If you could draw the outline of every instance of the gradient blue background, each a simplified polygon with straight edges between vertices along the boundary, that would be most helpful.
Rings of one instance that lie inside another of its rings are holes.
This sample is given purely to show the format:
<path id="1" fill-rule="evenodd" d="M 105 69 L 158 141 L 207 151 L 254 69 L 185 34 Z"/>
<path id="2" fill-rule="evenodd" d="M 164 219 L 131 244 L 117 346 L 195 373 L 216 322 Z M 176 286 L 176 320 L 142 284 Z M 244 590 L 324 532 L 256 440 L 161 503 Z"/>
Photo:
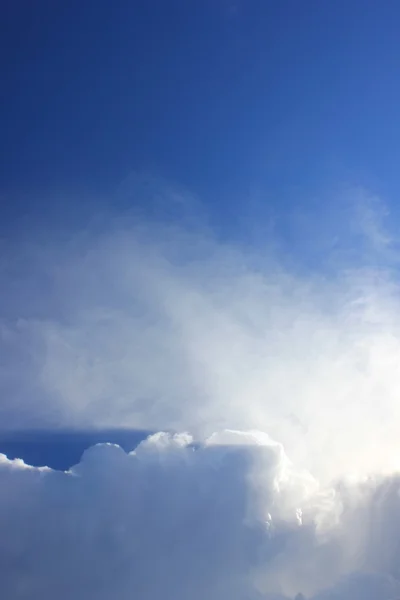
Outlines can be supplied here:
<path id="1" fill-rule="evenodd" d="M 240 229 L 244 206 L 255 201 L 264 212 L 300 210 L 318 197 L 319 191 L 347 183 L 361 185 L 380 195 L 395 209 L 399 190 L 400 117 L 400 5 L 397 1 L 355 0 L 197 0 L 67 0 L 3 0 L 0 19 L 1 59 L 0 164 L 1 232 L 7 235 L 26 215 L 44 222 L 51 217 L 81 210 L 82 204 L 111 203 L 118 211 L 118 189 L 131 173 L 146 173 L 186 187 L 202 199 L 208 214 L 224 236 Z M 125 201 L 139 204 L 147 199 L 140 194 Z"/>
<path id="2" fill-rule="evenodd" d="M 2 5 L 1 31 L 2 51 L 1 167 L 0 189 L 18 196 L 55 190 L 111 193 L 132 171 L 144 170 L 186 185 L 223 213 L 258 186 L 286 202 L 299 202 L 293 190 L 304 194 L 323 183 L 350 180 L 394 196 L 398 190 L 400 69 L 399 5 L 397 1 L 354 0 L 350 1 L 298 0 L 207 0 L 97 1 L 6 0 Z M 3 210 L 12 212 L 11 200 L 5 195 Z M 32 211 L 43 209 L 37 198 Z"/>

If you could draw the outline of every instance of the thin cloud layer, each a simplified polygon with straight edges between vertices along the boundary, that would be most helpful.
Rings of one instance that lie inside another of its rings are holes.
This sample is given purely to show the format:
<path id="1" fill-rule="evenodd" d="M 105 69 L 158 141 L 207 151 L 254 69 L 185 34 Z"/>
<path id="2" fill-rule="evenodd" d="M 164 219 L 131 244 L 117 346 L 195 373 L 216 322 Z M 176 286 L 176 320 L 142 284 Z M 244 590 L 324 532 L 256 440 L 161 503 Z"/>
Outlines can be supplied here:
<path id="1" fill-rule="evenodd" d="M 142 598 L 152 599 L 271 600 L 305 599 L 320 600 L 392 600 L 400 595 L 399 573 L 397 559 L 400 480 L 395 477 L 372 481 L 361 485 L 321 489 L 309 474 L 296 471 L 285 455 L 282 447 L 264 434 L 229 431 L 214 435 L 201 446 L 194 446 L 189 435 L 154 434 L 128 455 L 119 446 L 99 445 L 87 450 L 79 464 L 66 473 L 30 466 L 0 456 L 0 594 L 4 598 L 99 600 Z"/>
<path id="2" fill-rule="evenodd" d="M 344 475 L 360 475 L 397 469 L 400 370 L 400 317 L 397 282 L 387 264 L 388 236 L 379 233 L 379 217 L 373 226 L 374 203 L 363 206 L 357 191 L 356 202 L 360 217 L 359 238 L 363 235 L 362 256 L 356 260 L 348 254 L 343 225 L 318 222 L 318 236 L 333 240 L 331 250 L 320 268 L 312 270 L 288 257 L 272 243 L 251 249 L 242 244 L 219 240 L 206 228 L 196 227 L 188 217 L 178 225 L 167 224 L 159 196 L 156 214 L 161 211 L 163 224 L 153 219 L 133 217 L 99 220 L 80 232 L 37 231 L 14 241 L 4 241 L 1 310 L 1 423 L 3 428 L 62 427 L 130 427 L 150 431 L 190 431 L 198 441 L 223 428 L 263 430 L 282 443 L 295 463 L 326 481 Z M 184 206 L 184 194 L 179 193 L 176 202 Z M 354 218 L 349 229 L 356 231 Z"/>

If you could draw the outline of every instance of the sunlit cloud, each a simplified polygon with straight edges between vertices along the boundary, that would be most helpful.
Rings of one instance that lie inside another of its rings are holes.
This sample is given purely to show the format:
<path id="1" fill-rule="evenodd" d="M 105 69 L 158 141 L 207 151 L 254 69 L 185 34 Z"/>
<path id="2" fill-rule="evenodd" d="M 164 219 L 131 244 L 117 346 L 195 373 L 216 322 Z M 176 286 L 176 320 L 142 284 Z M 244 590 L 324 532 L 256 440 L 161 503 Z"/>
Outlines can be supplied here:
<path id="1" fill-rule="evenodd" d="M 219 428 L 260 429 L 284 444 L 288 455 L 320 477 L 361 474 L 397 468 L 397 435 L 400 341 L 397 283 L 390 263 L 370 266 L 368 252 L 352 263 L 345 253 L 328 276 L 320 267 L 317 271 L 285 264 L 280 251 L 244 247 L 233 241 L 219 241 L 207 226 L 189 227 L 189 219 L 167 224 L 148 217 L 131 215 L 62 236 L 40 234 L 25 240 L 12 253 L 9 245 L 10 266 L 2 272 L 3 305 L 2 340 L 3 370 L 1 374 L 3 427 L 62 426 L 93 427 L 129 427 L 150 430 L 189 430 L 199 441 Z M 386 236 L 378 233 L 379 222 L 372 228 L 372 211 L 367 212 L 367 237 L 372 237 L 372 247 Z M 330 224 L 316 218 L 316 225 L 321 230 Z M 355 205 L 360 206 L 360 194 L 357 190 Z M 359 229 L 365 230 L 365 218 Z"/>
<path id="2" fill-rule="evenodd" d="M 131 598 L 133 593 L 149 599 L 156 598 L 238 600 L 301 600 L 391 600 L 400 592 L 397 563 L 397 533 L 399 518 L 399 477 L 380 478 L 358 486 L 350 485 L 321 489 L 310 475 L 296 470 L 281 446 L 262 433 L 226 431 L 216 434 L 195 448 L 189 435 L 154 434 L 129 454 L 114 445 L 98 445 L 87 451 L 79 464 L 66 473 L 26 466 L 22 461 L 10 461 L 0 454 L 0 590 L 4 598 L 63 598 L 90 599 Z"/>
<path id="3" fill-rule="evenodd" d="M 46 428 L 130 428 L 155 432 L 130 455 L 114 445 L 92 447 L 69 473 L 34 468 L 3 457 L 0 463 L 0 542 L 2 593 L 6 598 L 131 598 L 133 593 L 143 598 L 269 600 L 392 600 L 400 595 L 396 563 L 399 484 L 398 436 L 400 373 L 400 320 L 395 243 L 383 226 L 383 205 L 357 190 L 346 211 L 333 217 L 303 215 L 306 253 L 290 256 L 277 226 L 269 230 L 271 238 L 263 244 L 218 237 L 207 224 L 198 202 L 184 192 L 134 179 L 127 185 L 131 193 L 156 199 L 146 212 L 106 212 L 78 228 L 31 228 L 18 237 L 3 240 L 1 320 L 1 425 L 3 430 Z M 310 262 L 310 234 L 314 227 L 317 241 L 329 236 L 325 254 Z M 301 235 L 291 247 L 302 248 Z"/>

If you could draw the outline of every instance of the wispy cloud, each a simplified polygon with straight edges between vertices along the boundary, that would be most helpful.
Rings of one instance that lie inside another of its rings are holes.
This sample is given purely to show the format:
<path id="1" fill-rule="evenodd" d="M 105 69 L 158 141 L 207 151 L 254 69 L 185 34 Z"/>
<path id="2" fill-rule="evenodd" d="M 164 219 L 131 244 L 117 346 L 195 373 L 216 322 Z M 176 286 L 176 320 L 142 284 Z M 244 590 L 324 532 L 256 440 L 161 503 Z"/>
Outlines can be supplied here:
<path id="1" fill-rule="evenodd" d="M 256 249 L 217 240 L 209 230 L 163 223 L 133 216 L 109 220 L 106 225 L 65 236 L 55 235 L 32 238 L 7 251 L 10 258 L 2 274 L 3 308 L 2 340 L 3 371 L 1 376 L 3 427 L 55 424 L 70 426 L 125 426 L 151 430 L 166 429 L 189 430 L 200 439 L 218 428 L 260 428 L 279 440 L 301 465 L 331 477 L 343 471 L 366 472 L 396 467 L 399 374 L 400 336 L 397 283 L 389 269 L 360 261 L 344 261 L 329 277 L 321 268 L 316 272 L 284 266 L 277 253 L 263 246 L 261 256 Z"/>

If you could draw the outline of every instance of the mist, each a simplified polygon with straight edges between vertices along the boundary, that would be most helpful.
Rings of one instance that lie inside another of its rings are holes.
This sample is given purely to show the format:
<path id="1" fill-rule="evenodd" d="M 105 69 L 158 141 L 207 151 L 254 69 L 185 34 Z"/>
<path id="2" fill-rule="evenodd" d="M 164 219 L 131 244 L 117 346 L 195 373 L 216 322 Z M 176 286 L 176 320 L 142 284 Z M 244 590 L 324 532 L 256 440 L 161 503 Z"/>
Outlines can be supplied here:
<path id="1" fill-rule="evenodd" d="M 399 468 L 397 421 L 400 411 L 397 395 L 400 388 L 400 325 L 395 243 L 383 225 L 384 204 L 359 190 L 347 191 L 336 214 L 313 214 L 288 254 L 278 228 L 253 214 L 254 231 L 269 231 L 265 237 L 252 244 L 243 239 L 221 239 L 187 193 L 166 188 L 146 192 L 154 201 L 147 213 L 100 211 L 89 220 L 63 228 L 52 223 L 26 227 L 13 237 L 3 237 L 1 320 L 2 367 L 0 373 L 2 430 L 48 427 L 97 428 L 123 427 L 151 431 L 187 431 L 200 443 L 214 432 L 226 429 L 262 431 L 283 445 L 289 458 L 322 481 L 390 472 Z M 302 262 L 302 255 L 308 256 L 314 239 L 313 262 Z M 295 256 L 296 245 L 308 251 Z"/>

